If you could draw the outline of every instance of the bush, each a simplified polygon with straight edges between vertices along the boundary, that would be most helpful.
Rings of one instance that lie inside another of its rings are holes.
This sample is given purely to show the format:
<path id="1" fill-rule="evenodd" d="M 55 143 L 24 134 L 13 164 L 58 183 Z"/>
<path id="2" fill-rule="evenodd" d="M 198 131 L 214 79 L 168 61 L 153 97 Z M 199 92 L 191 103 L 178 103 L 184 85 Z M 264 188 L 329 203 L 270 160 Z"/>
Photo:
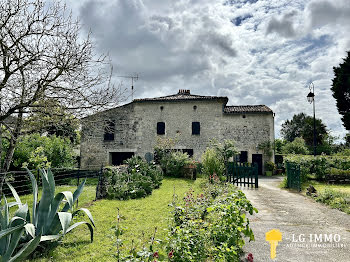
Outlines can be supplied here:
<path id="1" fill-rule="evenodd" d="M 271 161 L 267 161 L 266 163 L 265 161 L 265 167 L 266 171 L 274 171 L 276 169 L 276 165 L 272 162 Z"/>
<path id="2" fill-rule="evenodd" d="M 244 194 L 233 186 L 218 182 L 214 183 L 206 183 L 204 193 L 194 197 L 193 191 L 189 191 L 180 206 L 173 203 L 174 210 L 173 213 L 173 221 L 167 242 L 167 251 L 169 255 L 170 261 L 238 261 L 244 245 L 245 244 L 244 237 L 254 240 L 254 236 L 249 224 L 249 220 L 246 216 L 246 212 L 252 214 L 257 211 L 246 198 Z"/>
<path id="3" fill-rule="evenodd" d="M 63 138 L 54 136 L 42 136 L 39 134 L 32 134 L 21 137 L 14 152 L 13 160 L 13 166 L 17 168 L 22 168 L 23 164 L 27 163 L 29 169 L 36 169 L 40 167 L 47 167 L 48 165 L 54 168 L 64 168 L 62 167 L 70 168 L 75 165 L 75 158 L 73 150 L 73 146 L 71 142 L 68 138 Z"/>
<path id="4" fill-rule="evenodd" d="M 209 177 L 213 175 L 214 173 L 218 175 L 218 176 L 222 176 L 224 174 L 225 170 L 225 165 L 223 161 L 221 160 L 219 155 L 217 151 L 213 148 L 209 148 L 203 153 L 202 158 L 202 173 Z"/>
<path id="5" fill-rule="evenodd" d="M 170 152 L 167 154 L 163 155 L 163 156 L 160 160 L 160 165 L 163 170 L 165 175 L 167 176 L 176 177 L 184 177 L 184 168 L 190 164 L 192 163 L 187 153 L 183 153 L 179 151 L 174 151 L 176 152 Z"/>
<path id="6" fill-rule="evenodd" d="M 309 154 L 309 151 L 305 143 L 305 140 L 301 138 L 294 138 L 296 139 L 292 142 L 288 142 L 284 145 L 282 146 L 282 150 L 283 154 L 300 154 L 304 155 Z"/>
<path id="7" fill-rule="evenodd" d="M 338 156 L 330 156 L 322 155 L 314 157 L 315 156 L 295 155 L 291 155 L 284 157 L 284 162 L 288 161 L 300 165 L 301 175 L 304 182 L 310 175 L 314 176 L 317 180 L 322 181 L 327 181 L 332 168 L 335 168 L 341 170 L 350 170 L 350 157 Z"/>
<path id="8" fill-rule="evenodd" d="M 123 170 L 117 167 L 108 167 L 104 169 L 102 181 L 100 182 L 98 191 L 103 191 L 99 194 L 100 198 L 105 197 L 112 199 L 117 199 L 124 200 L 144 197 L 152 193 L 153 189 L 158 188 L 161 184 L 163 178 L 162 171 L 153 163 L 149 164 L 139 157 L 133 157 L 126 161 L 128 167 Z"/>

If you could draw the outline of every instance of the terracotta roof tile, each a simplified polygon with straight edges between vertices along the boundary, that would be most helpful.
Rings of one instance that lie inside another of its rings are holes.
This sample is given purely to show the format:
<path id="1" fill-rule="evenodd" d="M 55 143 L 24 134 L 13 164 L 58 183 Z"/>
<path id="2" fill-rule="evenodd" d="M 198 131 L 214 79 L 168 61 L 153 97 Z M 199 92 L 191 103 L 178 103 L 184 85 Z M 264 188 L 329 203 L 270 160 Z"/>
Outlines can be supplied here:
<path id="1" fill-rule="evenodd" d="M 232 114 L 239 113 L 272 113 L 272 110 L 268 107 L 265 105 L 243 105 L 239 106 L 225 106 L 224 111 L 224 113 Z"/>
<path id="2" fill-rule="evenodd" d="M 176 94 L 167 96 L 151 98 L 134 99 L 133 101 L 137 102 L 148 101 L 174 101 L 193 100 L 225 100 L 227 103 L 228 99 L 227 97 L 213 96 L 208 96 L 194 95 L 190 94 L 190 90 L 178 90 L 180 91 Z"/>

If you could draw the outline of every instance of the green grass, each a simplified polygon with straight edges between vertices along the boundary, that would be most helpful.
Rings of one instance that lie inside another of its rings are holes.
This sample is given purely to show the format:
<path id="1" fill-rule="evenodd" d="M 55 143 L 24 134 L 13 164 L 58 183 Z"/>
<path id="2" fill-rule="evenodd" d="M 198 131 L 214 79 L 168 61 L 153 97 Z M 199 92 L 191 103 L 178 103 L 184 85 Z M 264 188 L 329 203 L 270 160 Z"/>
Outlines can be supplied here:
<path id="1" fill-rule="evenodd" d="M 340 210 L 350 215 L 350 184 L 346 184 L 338 185 L 328 184 L 324 182 L 309 181 L 304 184 L 303 193 L 306 193 L 306 189 L 309 185 L 313 185 L 317 191 L 317 198 L 313 198 L 318 202 L 324 203 L 332 208 Z"/>
<path id="2" fill-rule="evenodd" d="M 321 191 L 327 188 L 334 189 L 332 190 L 338 191 L 344 193 L 346 193 L 350 195 L 350 184 L 346 184 L 336 185 L 324 183 L 318 182 L 312 182 L 312 184 L 316 189 L 317 191 Z"/>
<path id="3" fill-rule="evenodd" d="M 191 188 L 196 192 L 200 192 L 200 186 L 204 179 L 198 179 L 195 181 L 180 179 L 165 178 L 160 188 L 153 191 L 151 195 L 145 198 L 124 201 L 114 200 L 102 200 L 91 202 L 95 197 L 95 187 L 91 186 L 87 186 L 80 198 L 79 207 L 88 207 L 94 218 L 96 226 L 93 243 L 89 243 L 89 233 L 87 227 L 80 227 L 65 236 L 59 246 L 52 250 L 42 258 L 35 259 L 35 261 L 116 261 L 113 256 L 116 252 L 115 240 L 112 239 L 113 234 L 112 227 L 116 224 L 118 207 L 121 215 L 126 219 L 122 222 L 122 226 L 127 228 L 126 233 L 121 236 L 124 242 L 123 252 L 127 252 L 130 248 L 133 239 L 139 247 L 141 239 L 148 239 L 154 231 L 155 226 L 158 229 L 156 238 L 163 239 L 167 236 L 169 213 L 171 209 L 168 205 L 172 202 L 174 190 L 181 199 L 187 191 Z M 69 190 L 73 191 L 75 187 L 59 187 L 59 190 Z"/>

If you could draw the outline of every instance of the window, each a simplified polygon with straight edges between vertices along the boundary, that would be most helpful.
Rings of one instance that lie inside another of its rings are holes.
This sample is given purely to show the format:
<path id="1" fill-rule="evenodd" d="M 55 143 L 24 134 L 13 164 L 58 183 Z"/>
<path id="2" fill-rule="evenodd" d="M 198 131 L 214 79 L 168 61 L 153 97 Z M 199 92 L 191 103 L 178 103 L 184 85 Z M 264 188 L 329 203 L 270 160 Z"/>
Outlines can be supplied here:
<path id="1" fill-rule="evenodd" d="M 192 122 L 192 135 L 200 135 L 200 122 Z"/>
<path id="2" fill-rule="evenodd" d="M 157 125 L 157 134 L 160 135 L 164 135 L 165 133 L 165 123 L 163 122 L 158 122 Z"/>
<path id="3" fill-rule="evenodd" d="M 104 141 L 113 141 L 114 139 L 115 126 L 115 122 L 113 121 L 107 121 L 105 126 L 104 133 Z"/>

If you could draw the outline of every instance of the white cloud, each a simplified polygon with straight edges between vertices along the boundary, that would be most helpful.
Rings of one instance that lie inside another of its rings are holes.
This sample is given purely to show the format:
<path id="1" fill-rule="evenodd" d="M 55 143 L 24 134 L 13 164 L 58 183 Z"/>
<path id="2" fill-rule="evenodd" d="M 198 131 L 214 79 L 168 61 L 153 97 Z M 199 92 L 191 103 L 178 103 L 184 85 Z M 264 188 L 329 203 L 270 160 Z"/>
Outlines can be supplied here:
<path id="1" fill-rule="evenodd" d="M 350 16 L 349 0 L 322 1 L 286 0 L 233 0 L 229 1 L 189 0 L 174 1 L 170 0 L 117 0 L 111 1 L 85 0 L 79 7 L 76 1 L 71 0 L 75 13 L 79 14 L 86 29 L 91 29 L 99 51 L 110 53 L 117 74 L 126 74 L 139 73 L 140 79 L 135 85 L 136 97 L 149 97 L 172 94 L 181 88 L 191 89 L 192 93 L 211 95 L 228 95 L 231 104 L 268 104 L 276 113 L 276 130 L 278 134 L 281 122 L 300 112 L 312 113 L 312 107 L 306 100 L 308 82 L 314 81 L 317 103 L 317 115 L 337 134 L 345 134 L 330 89 L 333 73 L 332 68 L 341 62 L 341 58 L 346 55 L 345 51 L 350 48 L 349 22 Z"/>

